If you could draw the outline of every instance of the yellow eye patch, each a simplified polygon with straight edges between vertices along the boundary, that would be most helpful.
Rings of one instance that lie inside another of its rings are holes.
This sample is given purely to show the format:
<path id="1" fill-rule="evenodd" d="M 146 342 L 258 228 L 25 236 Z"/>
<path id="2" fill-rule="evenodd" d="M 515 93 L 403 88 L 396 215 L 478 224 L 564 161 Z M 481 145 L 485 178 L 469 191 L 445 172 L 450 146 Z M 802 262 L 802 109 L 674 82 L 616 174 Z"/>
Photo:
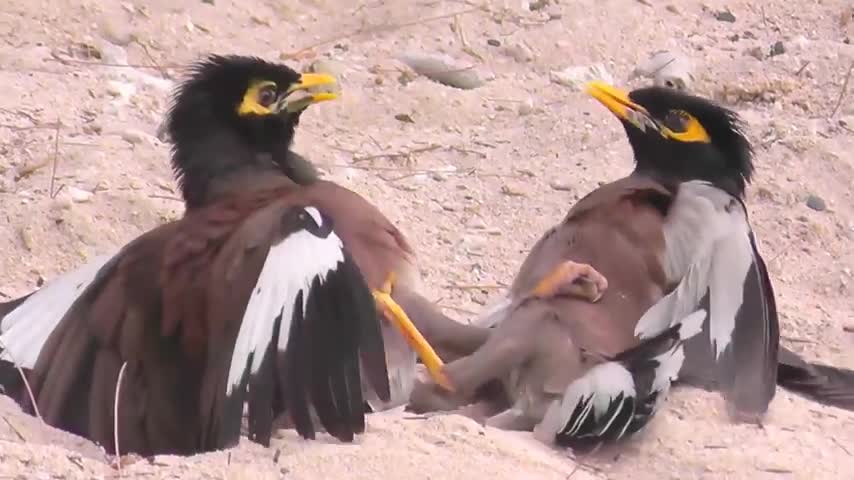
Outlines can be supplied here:
<path id="1" fill-rule="evenodd" d="M 242 101 L 237 109 L 238 115 L 243 116 L 252 114 L 257 115 L 268 115 L 273 113 L 269 107 L 275 99 L 275 95 L 277 86 L 275 82 L 263 80 L 253 80 L 245 93 Z"/>
<path id="2" fill-rule="evenodd" d="M 696 117 L 682 110 L 668 112 L 664 122 L 661 122 L 661 132 L 663 136 L 681 142 L 690 142 L 711 143 L 711 138 L 706 130 Z"/>

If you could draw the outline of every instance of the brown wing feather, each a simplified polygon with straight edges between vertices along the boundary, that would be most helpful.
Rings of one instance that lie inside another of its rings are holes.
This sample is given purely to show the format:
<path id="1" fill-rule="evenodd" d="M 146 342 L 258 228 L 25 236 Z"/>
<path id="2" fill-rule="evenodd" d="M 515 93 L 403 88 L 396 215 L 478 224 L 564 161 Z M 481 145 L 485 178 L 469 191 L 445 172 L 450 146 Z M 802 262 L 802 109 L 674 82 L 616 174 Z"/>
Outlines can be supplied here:
<path id="1" fill-rule="evenodd" d="M 30 377 L 41 413 L 48 423 L 95 440 L 109 451 L 113 451 L 113 405 L 119 369 L 127 362 L 121 386 L 119 433 L 121 449 L 143 454 L 166 453 L 191 453 L 235 444 L 240 431 L 226 428 L 236 420 L 226 418 L 222 406 L 232 350 L 249 297 L 271 244 L 282 238 L 281 213 L 291 206 L 306 203 L 286 190 L 275 190 L 225 201 L 141 235 L 108 263 L 60 322 L 42 350 Z M 355 288 L 362 277 L 354 266 L 344 277 L 337 277 L 335 291 L 309 302 L 318 306 L 362 291 L 362 298 L 347 299 L 350 311 L 318 312 L 314 321 L 327 322 L 310 327 L 316 330 L 309 351 L 319 352 L 331 330 L 342 328 L 332 351 L 323 354 L 324 369 L 342 380 L 316 378 L 321 374 L 306 371 L 307 383 L 298 386 L 314 391 L 305 401 L 319 403 L 327 393 L 340 397 L 325 403 L 327 411 L 317 410 L 328 430 L 352 439 L 352 428 L 364 429 L 364 414 L 349 407 L 339 413 L 327 410 L 338 406 L 359 382 L 358 367 L 347 367 L 343 355 L 356 354 L 359 345 L 383 349 L 376 330 L 370 332 L 371 322 L 358 326 L 365 319 L 376 320 L 368 290 Z M 268 410 L 284 408 L 280 393 L 262 402 Z M 261 436 L 269 440 L 269 427 L 260 426 Z M 338 390 L 323 390 L 330 382 L 337 382 Z M 355 394 L 361 407 L 361 392 L 356 387 Z M 261 416 L 272 421 L 273 411 Z M 240 423 L 242 409 L 237 413 L 236 424 Z M 335 417 L 340 424 L 328 423 Z"/>
<path id="2" fill-rule="evenodd" d="M 303 188 L 304 199 L 324 210 L 333 220 L 343 241 L 366 277 L 370 288 L 379 288 L 390 271 L 396 272 L 399 283 L 409 283 L 417 281 L 416 262 L 414 251 L 405 237 L 375 206 L 353 191 L 328 181 L 319 181 Z"/>

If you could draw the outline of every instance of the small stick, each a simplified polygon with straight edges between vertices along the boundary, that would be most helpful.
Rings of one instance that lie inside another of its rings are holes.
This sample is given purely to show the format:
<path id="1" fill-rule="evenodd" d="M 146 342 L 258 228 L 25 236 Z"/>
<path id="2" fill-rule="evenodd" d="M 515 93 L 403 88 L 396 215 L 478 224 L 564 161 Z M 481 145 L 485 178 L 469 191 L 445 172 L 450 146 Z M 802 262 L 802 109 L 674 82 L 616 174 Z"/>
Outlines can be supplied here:
<path id="1" fill-rule="evenodd" d="M 432 144 L 427 146 L 399 152 L 370 155 L 359 157 L 355 157 L 352 161 L 355 163 L 361 163 L 367 161 L 383 158 L 393 159 L 402 158 L 406 158 L 418 153 L 422 153 L 435 150 L 443 147 L 438 144 Z"/>
<path id="2" fill-rule="evenodd" d="M 183 199 L 180 198 L 175 196 L 163 195 L 155 194 L 151 194 L 148 198 L 169 200 L 179 202 L 183 202 Z"/>
<path id="3" fill-rule="evenodd" d="M 54 192 L 54 188 L 57 170 L 58 154 L 59 145 L 60 125 L 60 121 L 58 117 L 55 125 L 54 140 L 54 148 L 52 162 L 52 169 L 50 181 L 49 191 L 49 195 L 52 200 L 57 194 L 58 196 L 59 191 Z"/>
<path id="4" fill-rule="evenodd" d="M 31 402 L 36 417 L 42 422 L 44 422 L 43 418 L 41 415 L 34 397 L 33 392 L 27 379 L 25 373 L 16 360 L 12 356 L 7 346 L 3 342 L 0 338 L 0 347 L 2 347 L 3 351 L 9 358 L 13 364 L 15 364 L 16 369 L 20 375 Z"/>
<path id="5" fill-rule="evenodd" d="M 163 78 L 169 79 L 170 77 L 165 69 L 155 60 L 153 56 L 150 52 L 148 46 L 144 43 L 136 39 L 136 43 L 140 45 L 150 62 L 158 69 L 160 73 Z"/>
<path id="6" fill-rule="evenodd" d="M 3 416 L 3 419 L 5 422 L 10 428 L 18 437 L 22 442 L 27 442 L 27 440 L 24 436 L 7 417 Z"/>
<path id="7" fill-rule="evenodd" d="M 480 7 L 475 7 L 455 12 L 397 24 L 385 25 L 381 25 L 377 27 L 357 30 L 346 34 L 333 37 L 323 40 L 302 48 L 293 52 L 285 53 L 282 55 L 283 59 L 289 59 L 296 58 L 318 47 L 333 43 L 363 34 L 370 34 L 397 30 L 439 20 L 475 12 L 483 9 Z"/>
<path id="8" fill-rule="evenodd" d="M 846 74 L 838 97 L 834 108 L 831 113 L 829 118 L 835 116 L 835 115 L 841 106 L 847 92 L 848 85 L 853 71 L 854 71 L 854 61 L 852 61 L 848 69 Z"/>
<path id="9" fill-rule="evenodd" d="M 831 440 L 841 449 L 849 456 L 852 456 L 852 452 L 841 443 L 836 437 L 832 436 L 831 435 Z"/>
<path id="10" fill-rule="evenodd" d="M 183 69 L 188 67 L 188 64 L 169 64 L 153 66 L 155 65 L 134 64 L 114 63 L 96 62 L 73 59 L 53 57 L 45 60 L 55 62 L 71 66 L 76 65 L 97 67 L 109 67 L 157 70 L 166 69 Z M 32 69 L 32 70 L 29 69 L 25 71 L 38 71 L 44 73 L 53 73 L 63 75 L 67 74 L 64 72 L 60 72 L 44 71 Z"/>
<path id="11" fill-rule="evenodd" d="M 493 289 L 491 290 L 506 288 L 506 285 L 494 284 L 448 284 L 443 287 L 447 289 L 472 290 L 476 290 L 483 289 L 488 290 Z"/>
<path id="12" fill-rule="evenodd" d="M 121 384 L 127 363 L 128 362 L 124 362 L 121 367 L 118 375 L 114 403 L 114 446 L 117 463 L 117 468 L 120 476 L 122 476 L 122 464 L 120 451 L 118 422 L 119 414 L 119 403 Z"/>

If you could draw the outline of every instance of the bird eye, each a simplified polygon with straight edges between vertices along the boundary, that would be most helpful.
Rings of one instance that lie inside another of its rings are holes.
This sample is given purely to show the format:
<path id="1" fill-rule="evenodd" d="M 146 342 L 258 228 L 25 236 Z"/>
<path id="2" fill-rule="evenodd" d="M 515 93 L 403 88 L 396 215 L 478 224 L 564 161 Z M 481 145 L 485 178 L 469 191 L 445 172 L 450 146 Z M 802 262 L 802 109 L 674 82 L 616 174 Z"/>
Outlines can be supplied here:
<path id="1" fill-rule="evenodd" d="M 675 133 L 681 133 L 687 130 L 692 118 L 687 112 L 680 110 L 670 110 L 667 114 L 663 122 L 668 129 Z"/>
<path id="2" fill-rule="evenodd" d="M 264 107 L 268 107 L 274 103 L 276 99 L 276 85 L 268 85 L 259 90 L 258 96 L 258 103 Z"/>

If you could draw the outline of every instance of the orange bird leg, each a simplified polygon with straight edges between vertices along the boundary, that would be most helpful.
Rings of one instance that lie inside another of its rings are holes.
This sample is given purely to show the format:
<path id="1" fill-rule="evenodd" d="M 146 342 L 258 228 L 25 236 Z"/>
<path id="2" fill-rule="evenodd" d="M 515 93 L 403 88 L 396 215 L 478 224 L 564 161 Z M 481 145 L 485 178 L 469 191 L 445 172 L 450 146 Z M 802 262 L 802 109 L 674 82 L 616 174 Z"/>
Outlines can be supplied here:
<path id="1" fill-rule="evenodd" d="M 531 297 L 548 298 L 560 295 L 568 295 L 587 300 L 594 303 L 600 300 L 608 286 L 608 282 L 606 278 L 589 264 L 579 263 L 571 261 L 564 261 L 545 276 L 530 292 Z"/>
<path id="2" fill-rule="evenodd" d="M 374 299 L 388 321 L 397 327 L 407 342 L 419 356 L 433 379 L 437 384 L 450 391 L 454 389 L 443 371 L 444 363 L 413 323 L 405 312 L 391 297 L 392 288 L 395 278 L 394 272 L 391 272 L 380 289 L 373 291 Z"/>

